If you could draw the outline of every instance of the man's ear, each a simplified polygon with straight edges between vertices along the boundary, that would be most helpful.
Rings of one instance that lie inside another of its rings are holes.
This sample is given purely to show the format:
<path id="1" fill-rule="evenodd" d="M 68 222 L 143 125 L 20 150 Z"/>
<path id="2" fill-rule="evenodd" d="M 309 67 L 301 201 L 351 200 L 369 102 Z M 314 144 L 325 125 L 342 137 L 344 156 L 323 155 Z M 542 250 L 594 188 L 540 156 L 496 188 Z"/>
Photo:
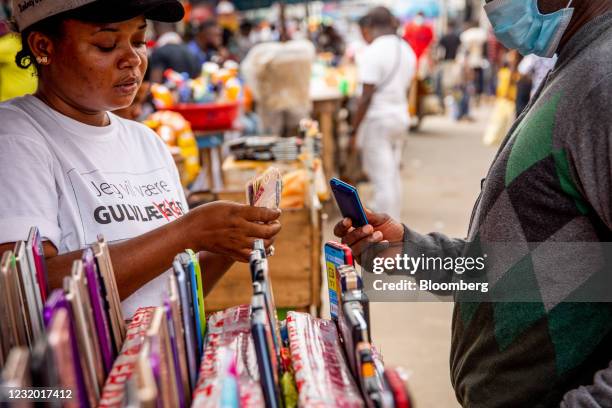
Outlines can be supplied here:
<path id="1" fill-rule="evenodd" d="M 40 32 L 35 31 L 30 33 L 28 37 L 28 44 L 33 54 L 34 58 L 38 61 L 42 60 L 47 62 L 42 65 L 48 65 L 52 61 L 54 54 L 54 45 L 50 37 Z"/>

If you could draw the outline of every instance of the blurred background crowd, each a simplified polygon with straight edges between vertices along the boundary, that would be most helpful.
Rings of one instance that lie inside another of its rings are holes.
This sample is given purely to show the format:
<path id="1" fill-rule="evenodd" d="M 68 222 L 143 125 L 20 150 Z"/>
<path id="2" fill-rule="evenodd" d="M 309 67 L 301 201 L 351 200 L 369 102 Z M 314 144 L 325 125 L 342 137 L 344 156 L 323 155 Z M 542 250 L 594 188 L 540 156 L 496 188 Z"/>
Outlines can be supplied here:
<path id="1" fill-rule="evenodd" d="M 268 58 L 284 58 L 289 61 L 288 70 L 304 64 L 315 66 L 281 85 L 287 88 L 306 88 L 310 78 L 310 90 L 321 91 L 321 78 L 328 85 L 335 81 L 345 97 L 358 92 L 353 68 L 366 45 L 359 29 L 359 18 L 375 5 L 386 5 L 398 19 L 397 32 L 411 47 L 417 58 L 418 67 L 411 98 L 411 113 L 414 129 L 426 115 L 446 113 L 455 120 L 473 121 L 472 108 L 482 103 L 495 103 L 493 119 L 484 136 L 485 143 L 494 144 L 502 136 L 514 117 L 520 113 L 545 73 L 554 65 L 554 61 L 533 56 L 525 58 L 504 48 L 496 39 L 478 1 L 466 0 L 390 0 L 382 1 L 354 0 L 322 2 L 289 0 L 282 2 L 262 0 L 192 0 L 185 3 L 189 13 L 181 24 L 156 23 L 149 27 L 150 64 L 146 83 L 133 109 L 125 113 L 135 118 L 145 118 L 155 107 L 150 85 L 172 81 L 170 71 L 194 79 L 202 75 L 202 66 L 206 63 L 238 69 L 238 64 L 245 64 L 240 80 L 246 83 L 246 103 L 252 103 L 252 93 L 260 105 L 269 105 L 263 93 L 253 89 L 262 86 L 251 82 L 266 80 L 255 72 Z M 35 83 L 32 73 L 17 69 L 13 57 L 21 46 L 16 36 L 11 35 L 9 24 L 0 24 L 0 101 L 34 91 Z M 262 108 L 248 123 L 252 132 L 281 132 L 286 123 L 280 123 L 281 116 Z M 292 104 L 285 100 L 276 107 L 285 112 L 282 118 L 293 126 L 312 107 L 306 102 Z M 258 44 L 288 43 L 297 43 L 283 51 L 269 47 L 248 58 L 250 51 Z M 10 18 L 10 0 L 1 0 L 0 20 Z M 282 69 L 275 73 L 277 79 Z M 284 105 L 293 105 L 286 110 Z"/>

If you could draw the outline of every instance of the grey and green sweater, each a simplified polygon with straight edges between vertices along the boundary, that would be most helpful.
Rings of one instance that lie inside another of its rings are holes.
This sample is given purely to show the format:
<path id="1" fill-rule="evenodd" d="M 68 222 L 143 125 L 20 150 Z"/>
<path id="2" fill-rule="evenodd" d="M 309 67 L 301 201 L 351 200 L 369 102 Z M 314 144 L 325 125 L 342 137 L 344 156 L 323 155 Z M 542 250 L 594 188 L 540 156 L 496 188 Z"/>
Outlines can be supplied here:
<path id="1" fill-rule="evenodd" d="M 588 285 L 592 275 L 603 272 L 586 261 L 578 276 L 568 275 L 561 262 L 538 252 L 538 243 L 555 242 L 612 242 L 612 11 L 594 19 L 584 26 L 561 51 L 557 65 L 549 75 L 530 105 L 517 121 L 499 150 L 483 183 L 481 195 L 475 206 L 467 240 L 452 239 L 437 233 L 421 235 L 406 228 L 405 248 L 425 248 L 429 255 L 462 257 L 472 244 L 482 242 L 506 242 L 523 249 L 518 256 L 490 259 L 493 265 L 487 265 L 487 273 L 496 270 L 493 286 L 517 279 L 535 286 L 541 300 L 527 303 L 493 302 L 463 302 L 457 298 L 453 317 L 451 354 L 450 358 L 452 382 L 459 402 L 465 407 L 517 407 L 558 406 L 562 400 L 569 406 L 612 406 L 612 369 L 594 375 L 612 362 L 612 303 L 570 302 L 574 295 Z M 604 272 L 612 275 L 612 269 Z"/>

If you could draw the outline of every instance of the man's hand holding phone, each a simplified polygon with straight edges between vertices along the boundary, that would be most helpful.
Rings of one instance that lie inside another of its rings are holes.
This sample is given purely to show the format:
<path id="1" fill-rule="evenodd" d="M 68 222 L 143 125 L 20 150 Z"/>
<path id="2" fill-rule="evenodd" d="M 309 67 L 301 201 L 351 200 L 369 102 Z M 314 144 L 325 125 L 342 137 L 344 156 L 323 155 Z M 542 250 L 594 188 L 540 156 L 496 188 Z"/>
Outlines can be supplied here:
<path id="1" fill-rule="evenodd" d="M 387 245 L 403 241 L 404 229 L 402 224 L 394 220 L 385 214 L 374 213 L 364 208 L 368 224 L 358 228 L 354 228 L 350 218 L 345 218 L 336 224 L 334 231 L 334 235 L 341 238 L 342 242 L 350 247 L 355 258 L 360 262 L 361 254 L 373 245 L 380 244 L 383 248 Z"/>

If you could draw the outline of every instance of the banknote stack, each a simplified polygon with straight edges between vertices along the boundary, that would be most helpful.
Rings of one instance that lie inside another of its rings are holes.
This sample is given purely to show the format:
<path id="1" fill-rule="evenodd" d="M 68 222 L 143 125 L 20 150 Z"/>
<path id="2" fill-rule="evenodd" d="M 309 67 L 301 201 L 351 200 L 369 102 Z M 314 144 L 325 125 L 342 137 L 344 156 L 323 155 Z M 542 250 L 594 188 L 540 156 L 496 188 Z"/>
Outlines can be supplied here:
<path id="1" fill-rule="evenodd" d="M 247 184 L 246 189 L 247 203 L 253 206 L 274 209 L 279 208 L 282 192 L 282 177 L 279 170 L 274 167 L 270 167 L 262 174 L 256 177 Z"/>

